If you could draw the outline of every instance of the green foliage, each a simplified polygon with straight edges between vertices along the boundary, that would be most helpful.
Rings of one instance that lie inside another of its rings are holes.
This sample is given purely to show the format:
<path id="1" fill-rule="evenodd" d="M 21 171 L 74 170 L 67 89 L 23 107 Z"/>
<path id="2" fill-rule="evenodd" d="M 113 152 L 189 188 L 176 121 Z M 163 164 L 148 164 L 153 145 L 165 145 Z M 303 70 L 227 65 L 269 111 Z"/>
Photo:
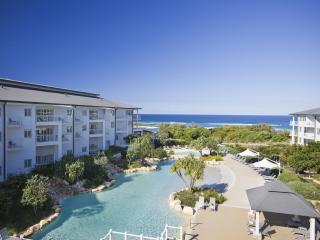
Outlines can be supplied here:
<path id="1" fill-rule="evenodd" d="M 245 143 L 274 142 L 287 142 L 289 138 L 289 133 L 285 131 L 281 132 L 277 131 L 270 126 L 262 124 L 258 125 L 248 126 L 225 126 L 217 128 L 212 129 L 212 135 L 224 142 L 234 143 L 236 142 Z"/>
<path id="2" fill-rule="evenodd" d="M 147 157 L 147 156 L 151 156 L 153 151 L 154 147 L 152 143 L 152 140 L 150 135 L 144 135 L 140 137 L 134 139 L 130 145 L 129 145 L 127 153 L 127 158 L 130 164 L 131 161 L 138 159 L 143 159 Z"/>
<path id="3" fill-rule="evenodd" d="M 66 170 L 65 175 L 69 182 L 73 183 L 78 180 L 83 175 L 84 171 L 84 162 L 78 160 L 72 163 L 67 163 L 66 166 Z"/>
<path id="4" fill-rule="evenodd" d="M 138 168 L 140 168 L 144 166 L 141 162 L 137 161 L 132 161 L 134 162 L 131 162 L 128 166 L 129 169 Z"/>
<path id="5" fill-rule="evenodd" d="M 175 162 L 171 167 L 170 171 L 177 174 L 179 178 L 183 181 L 190 191 L 192 191 L 197 180 L 199 180 L 203 178 L 204 174 L 205 165 L 203 161 L 195 159 L 193 155 L 191 154 L 187 156 L 176 161 Z M 189 178 L 189 184 L 186 180 L 185 177 Z"/>
<path id="6" fill-rule="evenodd" d="M 219 155 L 218 155 L 213 158 L 217 161 L 223 161 L 223 157 Z"/>
<path id="7" fill-rule="evenodd" d="M 23 190 L 26 184 L 28 177 L 22 174 L 21 175 L 9 176 L 7 180 L 0 183 L 0 227 L 7 227 L 11 234 L 17 233 L 21 231 L 29 226 L 34 224 L 40 221 L 44 216 L 48 216 L 51 210 L 51 202 L 47 201 L 43 206 L 43 207 L 37 210 L 37 215 L 34 214 L 33 208 L 26 206 L 22 205 L 21 201 Z"/>
<path id="8" fill-rule="evenodd" d="M 48 192 L 48 177 L 43 176 L 39 175 L 34 175 L 29 179 L 28 179 L 24 188 L 21 200 L 21 203 L 25 206 L 32 206 L 35 214 L 36 214 L 37 210 L 38 207 L 42 207 L 49 199 Z"/>
<path id="9" fill-rule="evenodd" d="M 285 183 L 295 191 L 302 195 L 304 197 L 308 199 L 315 200 L 320 200 L 320 187 L 319 185 L 312 182 L 307 181 L 301 178 L 296 174 L 292 172 L 284 172 L 277 178 L 280 180 Z"/>
<path id="10" fill-rule="evenodd" d="M 202 189 L 200 188 L 195 188 L 191 191 L 181 191 L 176 194 L 176 198 L 180 200 L 182 205 L 184 206 L 195 207 L 196 202 L 198 201 L 200 196 L 204 196 L 206 202 L 209 202 L 211 197 L 215 198 L 216 199 L 216 203 L 220 204 L 227 200 L 226 199 L 222 194 L 220 194 L 214 190 L 209 188 Z"/>
<path id="11" fill-rule="evenodd" d="M 159 148 L 154 149 L 153 154 L 154 157 L 161 159 L 167 158 L 168 156 L 167 152 L 162 148 L 161 147 Z"/>
<path id="12" fill-rule="evenodd" d="M 175 154 L 175 153 L 171 148 L 168 153 L 170 156 Z"/>

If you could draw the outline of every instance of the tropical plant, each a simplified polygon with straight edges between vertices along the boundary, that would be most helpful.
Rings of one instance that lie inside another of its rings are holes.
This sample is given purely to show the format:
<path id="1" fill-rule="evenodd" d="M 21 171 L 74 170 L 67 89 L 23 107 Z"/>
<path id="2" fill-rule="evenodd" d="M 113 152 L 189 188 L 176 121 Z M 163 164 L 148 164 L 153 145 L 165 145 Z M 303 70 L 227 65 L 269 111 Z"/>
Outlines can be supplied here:
<path id="1" fill-rule="evenodd" d="M 27 180 L 26 185 L 23 190 L 23 192 L 21 202 L 24 206 L 28 206 L 28 205 L 33 207 L 34 214 L 36 215 L 37 211 L 37 208 L 43 206 L 48 200 L 49 199 L 48 194 L 48 177 L 43 176 L 36 174 L 31 177 L 31 178 Z"/>
<path id="2" fill-rule="evenodd" d="M 151 155 L 153 151 L 154 147 L 152 143 L 152 140 L 150 135 L 144 135 L 140 137 L 134 139 L 130 145 L 129 145 L 127 153 L 127 158 L 129 162 L 129 165 L 133 160 L 140 159 L 144 160 L 147 156 L 151 156 Z"/>
<path id="3" fill-rule="evenodd" d="M 80 178 L 83 174 L 85 169 L 84 164 L 84 162 L 78 160 L 72 163 L 67 163 L 66 166 L 66 170 L 65 174 L 68 180 L 72 183 L 73 183 Z"/>
<path id="4" fill-rule="evenodd" d="M 184 183 L 190 192 L 194 188 L 196 181 L 197 181 L 203 178 L 204 174 L 205 164 L 203 161 L 195 159 L 193 154 L 191 154 L 187 156 L 178 160 L 171 166 L 170 170 L 172 173 L 176 173 L 178 176 Z M 186 178 L 189 178 L 189 181 L 186 180 Z"/>

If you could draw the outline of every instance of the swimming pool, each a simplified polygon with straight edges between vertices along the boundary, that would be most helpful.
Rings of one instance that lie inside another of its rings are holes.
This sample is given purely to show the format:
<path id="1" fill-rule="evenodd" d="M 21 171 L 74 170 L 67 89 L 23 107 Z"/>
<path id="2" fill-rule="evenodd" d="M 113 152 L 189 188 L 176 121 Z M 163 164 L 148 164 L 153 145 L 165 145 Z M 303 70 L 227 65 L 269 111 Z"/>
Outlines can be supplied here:
<path id="1" fill-rule="evenodd" d="M 173 161 L 168 161 L 159 165 L 159 170 L 154 172 L 129 174 L 125 175 L 121 174 L 117 175 L 117 183 L 111 188 L 106 191 L 94 194 L 87 194 L 65 198 L 62 202 L 63 211 L 57 220 L 33 236 L 33 239 L 75 240 L 86 239 L 98 239 L 105 235 L 111 227 L 114 231 L 125 231 L 137 234 L 141 233 L 147 236 L 158 236 L 163 229 L 166 223 L 176 226 L 181 225 L 184 220 L 181 214 L 169 209 L 167 202 L 169 194 L 174 191 L 179 190 L 183 187 L 181 180 L 174 174 L 169 174 L 169 169 Z M 210 172 L 210 175 L 215 175 L 217 182 L 220 177 L 218 168 L 214 173 Z"/>

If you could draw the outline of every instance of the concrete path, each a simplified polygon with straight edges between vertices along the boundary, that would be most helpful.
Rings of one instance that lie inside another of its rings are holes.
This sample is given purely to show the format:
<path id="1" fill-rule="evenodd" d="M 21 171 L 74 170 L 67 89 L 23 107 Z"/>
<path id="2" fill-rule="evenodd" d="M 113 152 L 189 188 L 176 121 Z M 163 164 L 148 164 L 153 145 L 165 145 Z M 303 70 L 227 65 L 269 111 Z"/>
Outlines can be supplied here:
<path id="1" fill-rule="evenodd" d="M 264 185 L 264 179 L 255 171 L 249 167 L 232 159 L 232 155 L 227 155 L 224 159 L 222 164 L 227 167 L 232 171 L 234 178 L 234 182 L 230 186 L 228 191 L 224 195 L 228 198 L 224 205 L 233 207 L 244 208 L 249 209 L 250 207 L 248 199 L 247 200 L 246 190 L 252 188 Z"/>

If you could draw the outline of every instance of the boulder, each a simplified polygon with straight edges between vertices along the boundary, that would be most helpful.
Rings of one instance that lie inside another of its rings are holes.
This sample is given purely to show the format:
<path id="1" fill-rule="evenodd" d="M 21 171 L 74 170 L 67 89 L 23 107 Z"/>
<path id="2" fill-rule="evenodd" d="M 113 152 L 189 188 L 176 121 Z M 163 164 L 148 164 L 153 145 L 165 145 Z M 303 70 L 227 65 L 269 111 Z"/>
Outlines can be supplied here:
<path id="1" fill-rule="evenodd" d="M 60 208 L 62 207 L 59 207 L 55 209 L 55 213 L 60 213 L 62 209 Z"/>
<path id="2" fill-rule="evenodd" d="M 195 210 L 193 208 L 186 206 L 184 207 L 183 208 L 182 214 L 183 212 L 183 214 L 192 216 L 194 214 Z"/>

